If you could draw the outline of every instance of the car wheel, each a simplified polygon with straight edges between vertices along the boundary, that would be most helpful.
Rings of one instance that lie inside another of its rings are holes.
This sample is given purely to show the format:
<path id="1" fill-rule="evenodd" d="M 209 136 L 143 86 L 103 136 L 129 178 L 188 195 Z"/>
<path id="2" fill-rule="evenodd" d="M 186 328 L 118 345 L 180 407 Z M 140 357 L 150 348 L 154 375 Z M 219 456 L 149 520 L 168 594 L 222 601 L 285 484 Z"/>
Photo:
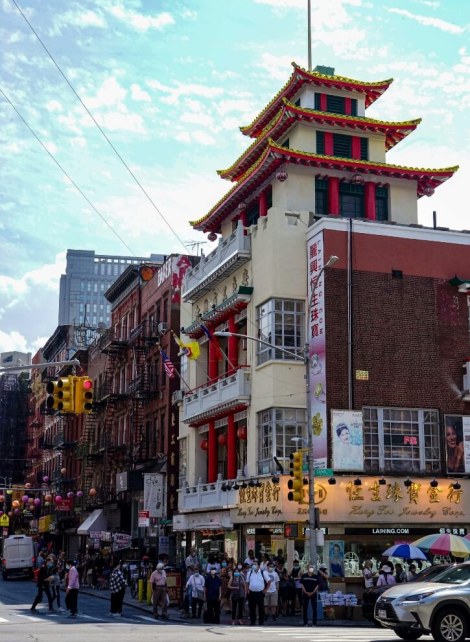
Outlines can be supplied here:
<path id="1" fill-rule="evenodd" d="M 422 633 L 417 631 L 400 629 L 393 629 L 396 635 L 400 638 L 406 641 L 413 641 L 418 639 L 424 634 Z"/>
<path id="2" fill-rule="evenodd" d="M 438 613 L 434 620 L 432 627 L 432 634 L 436 642 L 464 642 L 466 635 L 466 617 L 462 612 L 457 609 L 447 608 Z"/>

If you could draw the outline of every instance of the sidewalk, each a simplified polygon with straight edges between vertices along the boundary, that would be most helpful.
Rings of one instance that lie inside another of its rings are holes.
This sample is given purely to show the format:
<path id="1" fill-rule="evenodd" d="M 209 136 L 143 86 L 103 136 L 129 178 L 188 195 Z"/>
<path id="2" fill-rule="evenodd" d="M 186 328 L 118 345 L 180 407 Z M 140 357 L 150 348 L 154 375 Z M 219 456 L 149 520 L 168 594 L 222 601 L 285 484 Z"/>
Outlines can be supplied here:
<path id="1" fill-rule="evenodd" d="M 374 628 L 374 624 L 366 620 L 362 620 L 344 619 L 340 620 L 334 619 L 321 619 L 317 623 L 318 626 L 364 627 L 370 628 Z M 175 622 L 187 623 L 196 626 L 209 626 L 204 624 L 202 619 L 193 619 L 189 616 L 183 613 L 178 607 L 170 606 L 168 609 L 168 616 L 170 621 Z M 274 620 L 269 616 L 265 621 L 264 626 L 287 626 L 285 627 L 303 626 L 303 621 L 300 613 L 295 616 L 282 616 Z M 145 601 L 141 602 L 136 598 L 132 598 L 128 588 L 124 600 L 124 604 L 139 609 L 152 617 L 152 606 Z M 81 587 L 80 593 L 91 595 L 97 598 L 110 602 L 110 593 L 109 589 L 98 590 L 91 587 Z M 220 621 L 221 625 L 231 625 L 231 614 L 221 613 Z M 249 617 L 244 617 L 245 624 L 249 626 Z"/>

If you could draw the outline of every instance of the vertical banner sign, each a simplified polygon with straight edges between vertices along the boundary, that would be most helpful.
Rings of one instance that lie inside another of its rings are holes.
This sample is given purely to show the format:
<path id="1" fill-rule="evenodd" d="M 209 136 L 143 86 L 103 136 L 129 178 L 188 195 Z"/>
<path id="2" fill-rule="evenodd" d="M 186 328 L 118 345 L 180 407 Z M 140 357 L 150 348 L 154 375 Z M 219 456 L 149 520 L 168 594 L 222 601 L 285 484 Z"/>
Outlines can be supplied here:
<path id="1" fill-rule="evenodd" d="M 148 511 L 150 517 L 156 517 L 160 518 L 164 516 L 164 478 L 163 474 L 157 473 L 150 473 L 148 474 L 144 474 L 144 510 Z"/>
<path id="2" fill-rule="evenodd" d="M 321 271 L 324 265 L 323 242 L 323 236 L 321 232 L 307 240 L 307 302 L 307 318 L 309 358 L 309 386 L 311 416 L 307 417 L 308 427 L 312 432 L 315 468 L 327 468 L 327 423 L 326 400 L 326 361 L 324 291 L 324 276 Z"/>
<path id="3" fill-rule="evenodd" d="M 332 468 L 336 471 L 344 470 L 349 471 L 364 471 L 363 442 L 363 419 L 361 411 L 338 410 L 331 410 L 331 432 L 332 454 Z"/>
<path id="4" fill-rule="evenodd" d="M 465 473 L 470 473 L 470 416 L 462 416 L 463 424 L 463 433 L 464 455 L 464 465 Z"/>
<path id="5" fill-rule="evenodd" d="M 447 473 L 452 475 L 468 473 L 470 470 L 470 416 L 454 415 L 445 415 L 445 435 L 446 453 Z"/>

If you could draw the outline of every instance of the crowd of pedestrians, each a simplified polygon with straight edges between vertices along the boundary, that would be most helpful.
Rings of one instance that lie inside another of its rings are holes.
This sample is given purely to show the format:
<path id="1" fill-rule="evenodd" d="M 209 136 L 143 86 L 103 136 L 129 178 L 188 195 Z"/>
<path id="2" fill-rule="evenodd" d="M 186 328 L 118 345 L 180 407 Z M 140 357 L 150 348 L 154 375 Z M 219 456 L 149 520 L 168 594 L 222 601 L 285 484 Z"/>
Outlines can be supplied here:
<path id="1" fill-rule="evenodd" d="M 272 557 L 264 553 L 260 559 L 256 558 L 253 550 L 249 550 L 246 559 L 237 561 L 224 555 L 211 554 L 206 565 L 199 560 L 196 549 L 192 548 L 185 560 L 184 567 L 186 575 L 183 611 L 190 617 L 196 619 L 203 618 L 206 623 L 219 624 L 221 611 L 231 615 L 232 625 L 256 624 L 263 625 L 268 618 L 274 620 L 283 616 L 292 616 L 300 612 L 305 626 L 317 624 L 317 598 L 319 591 L 329 591 L 328 577 L 325 565 L 321 565 L 317 571 L 312 564 L 302 570 L 299 560 L 295 560 L 292 568 L 288 571 L 284 558 L 280 555 Z"/>

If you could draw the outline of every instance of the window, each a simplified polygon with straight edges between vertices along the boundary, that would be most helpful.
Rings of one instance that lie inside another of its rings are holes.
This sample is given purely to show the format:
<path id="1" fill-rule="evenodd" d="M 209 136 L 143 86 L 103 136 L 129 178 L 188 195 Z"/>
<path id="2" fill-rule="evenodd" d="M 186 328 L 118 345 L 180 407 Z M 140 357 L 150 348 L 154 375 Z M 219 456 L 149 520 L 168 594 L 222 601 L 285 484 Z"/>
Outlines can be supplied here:
<path id="1" fill-rule="evenodd" d="M 341 217 L 356 218 L 364 217 L 364 185 L 357 185 L 349 183 L 340 183 L 340 213 Z"/>
<path id="2" fill-rule="evenodd" d="M 291 439 L 305 436 L 306 428 L 306 409 L 278 408 L 271 408 L 258 413 L 257 419 L 259 443 L 258 474 L 268 474 L 274 471 L 273 456 L 277 458 L 284 467 L 285 472 L 289 470 L 290 455 L 303 445 Z"/>
<path id="3" fill-rule="evenodd" d="M 324 132 L 322 131 L 317 131 L 316 134 L 316 153 L 321 154 L 325 154 L 324 138 Z"/>
<path id="4" fill-rule="evenodd" d="M 316 214 L 325 215 L 328 213 L 328 181 L 323 179 L 316 178 L 315 183 L 315 210 Z"/>
<path id="5" fill-rule="evenodd" d="M 406 474 L 415 473 L 435 474 L 439 472 L 440 464 L 439 413 L 434 410 L 365 407 L 363 411 L 364 429 L 364 451 L 365 471 L 370 472 L 389 472 Z"/>
<path id="6" fill-rule="evenodd" d="M 377 220 L 382 221 L 388 220 L 388 187 L 384 186 L 376 187 L 376 216 Z"/>
<path id="7" fill-rule="evenodd" d="M 361 155 L 361 160 L 368 160 L 368 144 L 369 142 L 368 138 L 362 137 L 360 137 Z"/>
<path id="8" fill-rule="evenodd" d="M 347 113 L 346 108 L 347 102 L 345 96 L 326 95 L 326 111 L 328 112 L 346 115 Z M 350 101 L 351 109 L 351 115 L 356 116 L 357 114 L 357 99 L 351 97 Z M 321 94 L 315 92 L 315 110 L 323 111 L 321 107 Z"/>
<path id="9" fill-rule="evenodd" d="M 305 338 L 304 334 L 305 322 L 304 301 L 272 299 L 257 308 L 257 319 L 259 338 L 278 347 L 294 353 L 302 359 Z M 257 361 L 258 365 L 273 359 L 285 360 L 295 358 L 269 346 L 257 343 Z"/>
<path id="10" fill-rule="evenodd" d="M 339 134 L 333 134 L 333 155 L 341 157 L 350 158 L 352 157 L 352 137 L 347 135 Z"/>

